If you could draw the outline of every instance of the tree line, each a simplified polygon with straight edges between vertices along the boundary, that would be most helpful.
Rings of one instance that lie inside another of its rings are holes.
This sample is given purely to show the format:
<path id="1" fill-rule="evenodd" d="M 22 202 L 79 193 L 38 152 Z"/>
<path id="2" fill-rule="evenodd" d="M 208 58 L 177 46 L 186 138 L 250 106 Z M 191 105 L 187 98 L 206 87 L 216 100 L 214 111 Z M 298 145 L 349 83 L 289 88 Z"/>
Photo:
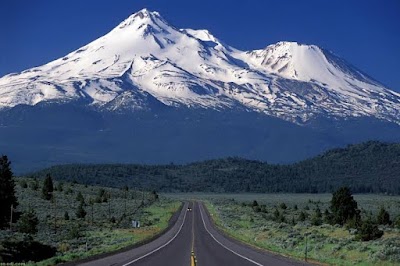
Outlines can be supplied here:
<path id="1" fill-rule="evenodd" d="M 280 192 L 303 193 L 330 193 L 343 186 L 349 186 L 354 193 L 377 193 L 400 194 L 400 144 L 372 141 L 364 143 L 351 145 L 344 148 L 330 150 L 316 157 L 296 163 L 283 165 L 244 159 L 233 157 L 180 165 L 171 164 L 165 165 L 115 164 L 74 164 L 55 166 L 31 174 L 31 176 L 40 177 L 50 174 L 58 180 L 72 181 L 76 180 L 82 183 L 118 187 L 127 185 L 167 192 L 189 192 L 193 191 L 212 192 L 244 192 L 275 193 Z"/>

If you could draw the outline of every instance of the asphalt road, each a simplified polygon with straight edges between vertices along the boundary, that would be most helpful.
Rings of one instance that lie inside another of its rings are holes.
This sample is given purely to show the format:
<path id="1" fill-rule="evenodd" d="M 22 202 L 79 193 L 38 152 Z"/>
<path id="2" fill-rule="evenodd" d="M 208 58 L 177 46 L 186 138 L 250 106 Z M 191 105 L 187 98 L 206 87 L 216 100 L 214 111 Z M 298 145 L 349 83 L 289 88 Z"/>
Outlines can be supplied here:
<path id="1" fill-rule="evenodd" d="M 208 213 L 202 203 L 195 202 L 193 203 L 186 203 L 175 225 L 167 232 L 157 239 L 147 244 L 131 250 L 81 264 L 91 266 L 113 265 L 117 266 L 140 265 L 149 265 L 153 266 L 170 265 L 176 266 L 193 265 L 192 254 L 194 254 L 197 262 L 196 266 L 222 266 L 226 265 L 233 266 L 275 265 L 273 266 L 294 265 L 305 265 L 305 263 L 299 262 L 280 256 L 253 248 L 225 236 L 216 229 L 211 221 Z M 191 212 L 187 209 L 191 207 Z"/>

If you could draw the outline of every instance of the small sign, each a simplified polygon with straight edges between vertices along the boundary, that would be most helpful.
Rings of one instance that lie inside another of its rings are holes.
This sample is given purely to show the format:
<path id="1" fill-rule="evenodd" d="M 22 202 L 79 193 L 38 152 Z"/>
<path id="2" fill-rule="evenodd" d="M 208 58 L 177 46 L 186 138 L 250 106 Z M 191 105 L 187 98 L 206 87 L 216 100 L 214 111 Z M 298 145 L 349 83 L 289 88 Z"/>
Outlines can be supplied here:
<path id="1" fill-rule="evenodd" d="M 132 220 L 132 227 L 135 228 L 140 228 L 140 221 Z"/>

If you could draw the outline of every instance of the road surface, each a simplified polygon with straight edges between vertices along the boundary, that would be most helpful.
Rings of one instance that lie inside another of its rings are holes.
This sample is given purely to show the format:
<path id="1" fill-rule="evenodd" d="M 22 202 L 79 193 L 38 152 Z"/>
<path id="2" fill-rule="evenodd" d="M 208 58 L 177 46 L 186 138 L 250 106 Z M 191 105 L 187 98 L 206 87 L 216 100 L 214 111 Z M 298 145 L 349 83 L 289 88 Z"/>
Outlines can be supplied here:
<path id="1" fill-rule="evenodd" d="M 223 235 L 215 228 L 203 204 L 198 202 L 185 203 L 181 213 L 176 223 L 170 230 L 160 237 L 149 243 L 134 249 L 84 263 L 79 265 L 92 266 L 105 266 L 111 265 L 120 266 L 137 265 L 141 266 L 145 265 L 154 266 L 163 265 L 183 266 L 187 265 L 206 266 L 240 266 L 271 265 L 275 266 L 292 265 L 306 265 L 303 263 L 299 262 L 250 247 Z"/>

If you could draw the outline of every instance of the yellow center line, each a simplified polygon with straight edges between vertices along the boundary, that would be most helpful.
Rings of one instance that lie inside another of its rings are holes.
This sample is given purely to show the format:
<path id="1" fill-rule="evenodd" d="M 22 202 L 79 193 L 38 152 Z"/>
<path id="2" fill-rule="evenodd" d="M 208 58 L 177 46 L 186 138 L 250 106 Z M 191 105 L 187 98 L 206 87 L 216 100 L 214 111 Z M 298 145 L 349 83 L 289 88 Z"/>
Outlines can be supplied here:
<path id="1" fill-rule="evenodd" d="M 193 214 L 192 221 L 192 235 L 191 252 L 191 266 L 196 266 L 197 264 L 196 255 L 195 257 L 194 248 L 195 237 L 194 224 L 194 210 L 195 204 L 193 201 L 192 216 Z"/>

